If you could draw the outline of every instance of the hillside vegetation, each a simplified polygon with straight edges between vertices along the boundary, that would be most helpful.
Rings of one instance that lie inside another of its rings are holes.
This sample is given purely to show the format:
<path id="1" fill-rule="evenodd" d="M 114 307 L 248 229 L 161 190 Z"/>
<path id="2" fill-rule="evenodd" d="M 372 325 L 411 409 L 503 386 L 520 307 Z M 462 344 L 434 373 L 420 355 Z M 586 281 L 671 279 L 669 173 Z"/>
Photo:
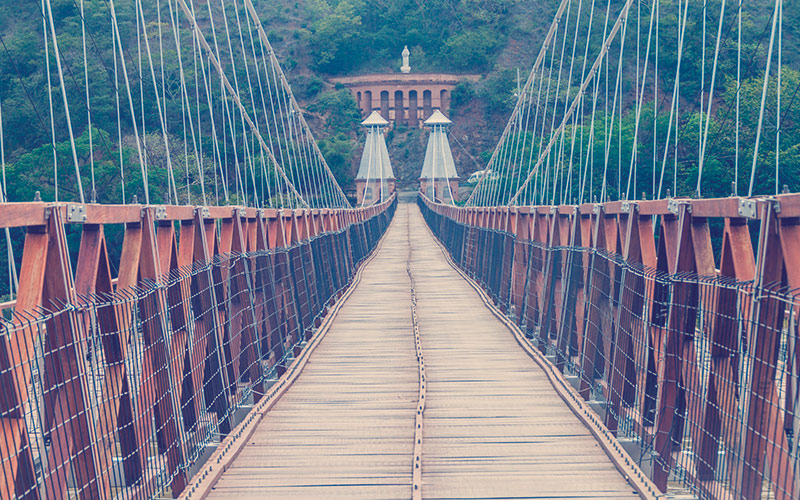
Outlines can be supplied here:
<path id="1" fill-rule="evenodd" d="M 325 79 L 331 76 L 373 73 L 399 72 L 402 47 L 409 46 L 412 72 L 478 73 L 486 77 L 476 85 L 462 85 L 454 92 L 451 113 L 454 124 L 451 134 L 457 141 L 452 151 L 464 178 L 488 159 L 513 107 L 518 68 L 523 84 L 558 5 L 558 0 L 525 1 L 519 0 L 397 0 L 303 0 L 284 4 L 259 2 L 259 11 L 269 28 L 271 38 L 287 67 L 295 94 L 304 102 L 323 151 L 347 184 L 355 173 L 363 141 L 355 102 L 344 89 L 325 84 Z M 391 159 L 401 186 L 411 185 L 416 181 L 424 154 L 425 136 L 418 131 L 398 127 L 387 137 Z"/>
<path id="2" fill-rule="evenodd" d="M 352 180 L 363 139 L 358 110 L 347 90 L 326 84 L 327 77 L 349 74 L 398 71 L 402 46 L 410 46 L 412 71 L 481 73 L 485 77 L 478 84 L 460 84 L 454 93 L 451 108 L 453 153 L 463 178 L 486 163 L 514 105 L 518 69 L 523 83 L 557 8 L 558 0 L 307 0 L 281 2 L 254 0 L 256 8 L 332 169 L 344 186 Z M 10 171 L 8 191 L 10 200 L 29 200 L 38 189 L 44 199 L 52 199 L 52 155 L 40 2 L 0 2 L 0 94 L 4 107 L 4 141 Z M 119 202 L 124 188 L 128 200 L 142 186 L 135 155 L 130 154 L 132 130 L 125 105 L 122 110 L 123 160 L 128 166 L 124 182 L 120 177 L 115 101 L 107 90 L 113 83 L 113 61 L 107 0 L 83 0 L 87 27 L 97 181 L 106 187 L 97 195 L 100 201 Z M 85 165 L 89 158 L 86 115 L 80 109 L 85 106 L 80 29 L 80 0 L 51 0 L 66 76 L 65 88 L 72 106 L 80 162 Z M 743 20 L 742 131 L 753 132 L 759 103 L 759 89 L 772 12 L 771 2 L 749 5 Z M 800 51 L 797 35 L 800 3 L 785 2 L 783 41 L 783 147 L 787 149 L 786 169 L 793 166 L 797 110 L 796 73 Z M 701 68 L 702 3 L 691 3 L 682 76 L 682 143 L 692 144 L 699 112 L 697 106 Z M 729 124 L 736 63 L 735 9 L 729 9 L 723 33 L 716 98 L 723 105 L 715 107 L 712 125 Z M 645 95 L 646 102 L 668 100 L 674 74 L 665 70 L 676 64 L 677 0 L 661 0 L 659 96 Z M 412 182 L 422 160 L 413 131 L 398 128 L 390 138 L 389 148 L 399 178 Z M 145 120 L 156 202 L 166 196 L 156 186 L 168 184 L 161 137 L 150 132 L 159 128 L 155 106 L 147 106 Z M 135 62 L 138 43 L 133 0 L 115 1 L 134 89 L 141 78 Z M 181 122 L 177 59 L 167 43 L 164 52 L 166 109 L 171 122 Z M 56 151 L 60 165 L 72 163 L 63 112 L 58 112 L 60 92 L 51 51 L 51 95 L 56 107 Z M 144 0 L 142 4 L 152 45 L 157 43 L 157 7 L 160 3 L 165 38 L 171 36 L 165 21 L 170 0 Z M 708 2 L 706 50 L 712 52 L 719 1 Z M 60 168 L 58 181 L 65 200 L 75 196 L 69 168 Z M 623 75 L 623 101 L 632 102 L 636 86 L 633 72 Z M 720 158 L 732 157 L 730 137 L 720 136 L 714 144 Z M 220 20 L 223 3 L 229 12 L 242 2 L 209 0 L 212 12 Z M 626 106 L 620 128 L 624 136 L 632 133 L 632 114 Z M 773 131 L 777 121 L 774 106 L 765 112 L 765 126 Z M 179 34 L 191 55 L 191 35 L 185 22 Z M 710 162 L 720 166 L 719 181 L 729 180 L 726 161 Z M 603 2 L 596 0 L 596 24 L 604 19 Z M 170 136 L 174 152 L 185 149 L 180 137 Z M 198 3 L 198 19 L 208 33 L 208 19 Z M 650 2 L 636 2 L 637 13 L 648 14 Z M 678 166 L 688 175 L 697 162 L 687 161 Z M 774 145 L 763 144 L 761 153 L 774 156 Z M 144 84 L 143 99 L 153 101 L 152 89 Z M 185 67 L 187 80 L 196 77 L 193 67 Z M 186 178 L 193 192 L 197 190 L 197 178 Z M 609 0 L 612 12 L 623 0 Z M 624 56 L 632 61 L 636 53 L 629 49 Z M 641 39 L 646 35 L 646 26 L 638 26 Z M 706 74 L 710 74 L 711 58 L 706 57 Z M 776 91 L 774 77 L 769 90 L 771 97 Z M 642 144 L 649 143 L 645 126 Z M 580 50 L 576 64 L 583 63 Z M 765 171 L 764 183 L 771 181 Z"/>
<path id="3" fill-rule="evenodd" d="M 401 47 L 410 46 L 412 71 L 473 72 L 485 75 L 479 84 L 461 83 L 453 94 L 451 143 L 461 178 L 486 164 L 514 105 L 517 68 L 523 84 L 558 5 L 558 0 L 454 1 L 309 0 L 285 6 L 261 6 L 289 66 L 295 91 L 308 105 L 324 151 L 334 154 L 334 163 L 351 157 L 352 164 L 336 167 L 353 175 L 362 140 L 354 102 L 341 90 L 324 84 L 325 77 L 336 75 L 399 71 Z M 664 182 L 675 195 L 693 195 L 696 181 L 700 90 L 704 75 L 707 98 L 721 2 L 690 2 L 682 68 L 678 159 L 676 169 L 667 169 Z M 733 130 L 736 96 L 737 6 L 728 5 L 723 27 L 706 161 L 704 197 L 730 195 L 736 148 Z M 739 155 L 741 162 L 739 185 L 747 188 L 754 146 L 773 2 L 746 4 L 743 9 Z M 798 93 L 800 3 L 784 2 L 782 42 L 781 182 L 791 190 L 800 190 L 800 168 L 797 149 L 800 100 Z M 652 157 L 653 134 L 665 137 L 669 121 L 669 105 L 677 61 L 678 7 L 686 4 L 675 0 L 659 0 L 659 93 L 645 92 L 640 119 L 638 157 Z M 614 200 L 623 194 L 636 118 L 631 105 L 625 105 L 610 141 L 624 146 L 610 150 L 607 175 L 609 196 Z M 635 60 L 637 53 L 632 30 L 639 29 L 640 48 L 637 55 L 643 60 L 651 2 L 636 1 L 628 26 L 621 100 L 627 104 L 636 100 Z M 415 181 L 422 159 L 415 131 L 399 128 L 388 136 L 389 151 L 402 186 Z M 763 131 L 759 152 L 759 164 L 774 164 L 777 121 L 775 63 L 773 57 L 773 75 L 768 86 Z M 605 131 L 611 119 L 602 101 L 595 117 L 596 163 L 586 184 L 594 190 L 603 184 Z M 654 196 L 652 163 L 642 162 L 633 184 L 638 195 Z M 769 191 L 775 183 L 774 168 L 759 169 L 755 179 L 755 192 Z M 595 26 L 602 26 L 607 2 L 596 1 Z M 588 119 L 575 134 L 588 140 L 591 125 Z M 706 59 L 703 67 L 703 5 L 707 7 L 705 23 Z M 600 47 L 601 30 L 596 30 L 591 47 Z M 575 67 L 583 65 L 583 44 L 576 56 Z M 612 0 L 608 4 L 612 13 L 625 2 Z M 565 87 L 559 95 L 551 98 L 565 105 Z M 652 117 L 655 102 L 659 107 L 659 117 Z M 652 83 L 653 57 L 647 70 Z M 539 144 L 533 136 L 527 144 Z M 353 119 L 341 121 L 343 114 Z M 589 63 L 596 53 L 589 52 Z M 610 58 L 616 66 L 615 52 Z"/>

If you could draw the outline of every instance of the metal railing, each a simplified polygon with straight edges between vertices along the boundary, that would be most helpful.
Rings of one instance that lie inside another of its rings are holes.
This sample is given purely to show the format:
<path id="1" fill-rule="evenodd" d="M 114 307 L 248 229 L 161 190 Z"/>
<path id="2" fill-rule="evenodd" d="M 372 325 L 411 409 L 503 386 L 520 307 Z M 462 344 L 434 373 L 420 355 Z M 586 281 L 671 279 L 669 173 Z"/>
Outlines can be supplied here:
<path id="1" fill-rule="evenodd" d="M 31 204 L 0 204 L 0 226 L 27 227 L 17 301 L 0 324 L 0 462 L 2 466 L 0 498 L 154 498 L 180 495 L 195 468 L 287 368 L 387 228 L 396 206 L 396 199 L 367 209 L 259 210 L 236 207 L 170 207 Z M 125 224 L 120 262 L 110 262 L 104 228 L 108 224 Z M 78 255 L 70 254 L 66 228 L 81 235 Z"/>
<path id="2" fill-rule="evenodd" d="M 498 306 L 550 360 L 599 415 L 605 426 L 663 492 L 689 491 L 701 498 L 800 498 L 800 458 L 797 441 L 800 424 L 800 345 L 798 341 L 798 311 L 800 307 L 800 194 L 766 198 L 701 200 L 682 199 L 564 206 L 461 208 L 436 204 L 421 196 L 420 203 L 426 221 L 455 261 L 491 295 Z"/>

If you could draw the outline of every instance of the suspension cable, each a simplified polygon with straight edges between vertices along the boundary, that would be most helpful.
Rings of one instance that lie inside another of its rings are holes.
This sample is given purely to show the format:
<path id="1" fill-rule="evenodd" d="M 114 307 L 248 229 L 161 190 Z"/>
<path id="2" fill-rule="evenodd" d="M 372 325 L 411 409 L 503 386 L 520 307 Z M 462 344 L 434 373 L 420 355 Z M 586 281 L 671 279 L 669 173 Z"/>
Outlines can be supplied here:
<path id="1" fill-rule="evenodd" d="M 9 227 L 4 228 L 6 243 L 9 279 L 9 292 L 12 300 L 16 292 L 19 288 L 18 276 L 10 232 Z M 0 186 L 0 203 L 8 203 L 6 176 L 5 150 L 2 107 L 2 99 L 0 96 L 0 167 L 2 170 L 2 186 Z"/>
<path id="2" fill-rule="evenodd" d="M 761 101 L 757 128 L 755 142 L 751 172 L 750 183 L 748 192 L 748 196 L 752 196 L 755 177 L 755 173 L 758 161 L 758 156 L 765 109 L 769 77 L 771 71 L 772 57 L 777 23 L 781 2 L 780 0 L 775 0 L 775 5 L 773 13 L 771 32 L 766 64 L 763 81 Z"/>
<path id="3" fill-rule="evenodd" d="M 51 71 L 50 66 L 49 38 L 47 24 L 45 0 L 41 0 L 41 6 L 43 29 L 44 51 L 45 59 L 45 67 L 50 118 L 50 123 L 51 141 L 53 156 L 54 184 L 54 198 L 55 202 L 59 202 L 58 173 L 58 160 L 57 156 L 55 132 L 54 109 L 52 93 Z"/>
<path id="4" fill-rule="evenodd" d="M 157 109 L 161 126 L 161 130 L 165 148 L 169 180 L 172 186 L 175 203 L 178 203 L 177 187 L 175 182 L 169 144 L 169 140 L 166 122 L 165 112 L 162 108 L 162 105 L 157 86 L 153 61 L 148 37 L 145 30 L 145 36 L 144 36 L 146 52 Z M 141 1 L 137 2 L 139 15 L 141 18 L 142 26 L 146 26 L 146 23 L 141 5 Z"/>
<path id="5" fill-rule="evenodd" d="M 116 44 L 126 88 L 132 123 L 135 135 L 140 166 L 141 171 L 146 204 L 150 204 L 149 195 L 149 184 L 147 181 L 147 168 L 142 150 L 134 106 L 129 78 L 124 57 L 124 53 L 115 10 L 114 0 L 108 0 L 111 16 L 112 26 L 116 40 Z"/>
<path id="6" fill-rule="evenodd" d="M 775 163 L 775 194 L 779 195 L 780 175 L 780 150 L 781 128 L 781 111 L 782 71 L 782 36 L 783 14 L 783 0 L 779 0 L 778 23 L 778 45 L 777 49 L 778 53 L 777 60 L 776 117 L 776 140 Z"/>
<path id="7" fill-rule="evenodd" d="M 648 31 L 647 47 L 646 47 L 642 78 L 640 86 L 637 77 L 637 84 L 639 92 L 638 101 L 636 107 L 636 113 L 630 164 L 628 182 L 626 186 L 626 199 L 631 199 L 631 177 L 635 177 L 634 166 L 637 159 L 637 148 L 640 119 L 646 83 L 653 27 L 655 15 L 654 14 L 658 0 L 652 0 L 651 14 Z M 637 49 L 637 65 L 638 63 L 638 47 Z"/>
<path id="8" fill-rule="evenodd" d="M 664 149 L 658 192 L 656 198 L 660 200 L 663 185 L 664 175 L 666 168 L 666 161 L 668 156 L 674 116 L 675 120 L 676 138 L 675 143 L 677 146 L 677 134 L 678 124 L 677 122 L 681 66 L 683 54 L 683 44 L 688 15 L 688 0 L 684 6 L 683 20 L 681 25 L 680 22 L 678 28 L 680 30 L 678 38 L 678 51 L 676 67 L 676 75 L 673 87 L 673 92 L 668 127 Z M 677 163 L 677 151 L 676 149 L 675 160 Z M 678 19 L 682 18 L 679 14 Z"/>
<path id="9" fill-rule="evenodd" d="M 91 190 L 90 201 L 94 204 L 97 200 L 97 194 L 95 182 L 95 176 L 94 153 L 92 131 L 92 120 L 89 85 L 87 53 L 86 44 L 86 34 L 84 12 L 84 0 L 80 0 L 80 6 L 82 41 L 83 60 L 84 66 L 84 75 L 86 95 L 86 101 L 89 145 L 90 171 L 91 173 Z"/>
<path id="10" fill-rule="evenodd" d="M 534 76 L 537 72 L 544 58 L 550 42 L 554 35 L 559 22 L 570 0 L 561 0 L 559 7 L 546 35 L 542 45 L 521 94 L 526 92 L 534 80 Z M 488 170 L 491 168 L 498 153 L 500 146 L 504 141 L 520 108 L 520 101 L 518 100 L 509 120 L 493 153 L 487 165 L 487 175 L 482 176 L 465 204 L 471 207 L 474 196 L 479 191 L 482 184 L 488 176 Z"/>
<path id="11" fill-rule="evenodd" d="M 559 134 L 566 125 L 568 120 L 576 109 L 581 97 L 594 77 L 597 70 L 603 62 L 611 43 L 627 18 L 633 0 L 627 0 L 619 15 L 613 28 L 604 41 L 602 48 L 595 61 L 586 78 L 580 87 L 576 96 L 558 128 L 555 135 Z M 548 154 L 554 143 L 556 138 L 552 137 L 546 148 L 539 156 L 537 163 L 528 175 L 523 185 L 519 188 L 509 203 L 514 204 L 522 191 L 526 188 L 533 176 L 538 170 L 546 155 Z"/>
<path id="12" fill-rule="evenodd" d="M 281 67 L 278 63 L 277 58 L 269 42 L 265 32 L 256 12 L 251 0 L 244 0 L 244 3 L 251 17 L 263 44 L 267 46 L 269 54 L 278 68 L 281 78 L 281 82 L 289 96 L 290 101 L 295 110 L 302 125 L 310 136 L 313 136 L 307 123 L 296 101 Z M 336 180 L 332 172 L 320 150 L 316 141 L 312 141 L 313 147 L 321 162 L 324 167 L 327 174 L 333 181 L 344 207 L 350 208 L 351 206 L 346 196 Z"/>
<path id="13" fill-rule="evenodd" d="M 256 129 L 255 125 L 249 116 L 245 111 L 238 95 L 234 90 L 223 71 L 221 65 L 212 52 L 210 46 L 203 36 L 192 12 L 188 7 L 185 0 L 177 0 L 187 17 L 192 28 L 195 32 L 201 47 L 206 51 L 210 61 L 216 69 L 223 84 L 231 94 L 236 104 L 240 109 L 244 116 L 245 120 L 254 132 L 262 146 L 267 152 L 269 157 L 276 169 L 288 184 L 292 192 L 304 206 L 308 206 L 304 199 L 290 182 L 269 148 L 268 148 L 261 135 Z"/>
<path id="14" fill-rule="evenodd" d="M 711 112 L 714 95 L 717 67 L 719 56 L 726 2 L 722 0 L 721 5 L 716 44 L 715 45 L 714 61 L 712 67 L 712 76 L 711 78 L 704 130 L 701 136 L 702 142 L 699 159 L 698 179 L 696 189 L 697 196 L 701 196 L 701 185 L 708 135 Z M 702 108 L 701 110 L 701 118 L 702 116 Z"/>

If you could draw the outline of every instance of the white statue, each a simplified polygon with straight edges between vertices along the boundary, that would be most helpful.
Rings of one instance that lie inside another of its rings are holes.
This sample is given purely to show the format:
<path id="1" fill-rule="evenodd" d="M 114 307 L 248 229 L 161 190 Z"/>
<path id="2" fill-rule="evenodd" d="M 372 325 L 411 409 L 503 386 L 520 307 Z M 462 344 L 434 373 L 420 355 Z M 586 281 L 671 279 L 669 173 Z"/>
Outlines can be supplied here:
<path id="1" fill-rule="evenodd" d="M 411 69 L 409 63 L 409 57 L 410 53 L 406 45 L 402 52 L 403 65 L 401 67 L 401 72 L 404 73 L 409 73 Z"/>

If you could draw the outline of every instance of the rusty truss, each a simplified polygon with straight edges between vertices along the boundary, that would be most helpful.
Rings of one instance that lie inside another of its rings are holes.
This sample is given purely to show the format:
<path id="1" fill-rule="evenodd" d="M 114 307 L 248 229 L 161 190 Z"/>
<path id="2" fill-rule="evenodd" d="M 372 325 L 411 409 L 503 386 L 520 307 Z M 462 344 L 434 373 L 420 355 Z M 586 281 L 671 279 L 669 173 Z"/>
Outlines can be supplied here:
<path id="1" fill-rule="evenodd" d="M 396 205 L 393 200 L 365 209 L 310 209 L 280 210 L 233 207 L 115 206 L 32 203 L 0 205 L 0 226 L 26 228 L 17 300 L 3 305 L 4 318 L 0 324 L 0 384 L 2 391 L 0 458 L 2 465 L 1 498 L 153 498 L 180 494 L 196 466 L 287 369 L 388 226 Z M 120 262 L 111 262 L 105 232 L 123 229 L 124 233 Z M 68 236 L 81 238 L 77 256 L 68 252 Z"/>
<path id="2" fill-rule="evenodd" d="M 427 222 L 458 265 L 482 285 L 498 305 L 598 413 L 606 427 L 663 492 L 685 487 L 701 498 L 800 498 L 800 455 L 797 448 L 800 373 L 798 335 L 800 229 L 800 196 L 794 194 L 752 199 L 683 199 L 556 206 L 463 208 L 438 204 L 422 197 L 420 203 Z"/>

